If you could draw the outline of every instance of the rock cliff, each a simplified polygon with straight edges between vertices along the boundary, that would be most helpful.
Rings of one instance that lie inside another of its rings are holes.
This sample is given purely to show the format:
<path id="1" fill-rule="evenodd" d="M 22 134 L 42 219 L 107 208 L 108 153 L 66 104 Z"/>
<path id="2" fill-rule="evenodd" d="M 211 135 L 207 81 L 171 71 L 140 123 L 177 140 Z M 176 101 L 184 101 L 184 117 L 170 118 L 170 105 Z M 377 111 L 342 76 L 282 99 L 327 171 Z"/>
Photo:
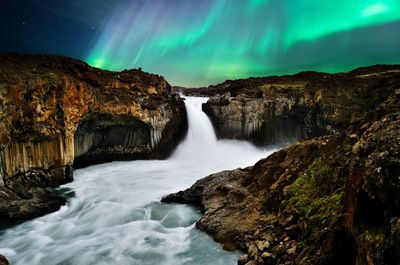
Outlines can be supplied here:
<path id="1" fill-rule="evenodd" d="M 2 54 L 0 58 L 0 132 L 0 215 L 2 220 L 27 219 L 58 209 L 63 200 L 47 192 L 46 187 L 54 187 L 72 180 L 72 168 L 115 160 L 122 160 L 142 158 L 158 158 L 165 157 L 183 136 L 187 127 L 186 113 L 182 99 L 170 93 L 171 86 L 160 76 L 145 73 L 140 70 L 127 70 L 120 72 L 111 72 L 93 68 L 82 62 L 63 57 L 49 56 L 34 56 L 10 54 Z"/>
<path id="2" fill-rule="evenodd" d="M 218 136 L 224 138 L 241 138 L 248 139 L 259 145 L 265 145 L 286 142 L 328 134 L 334 134 L 346 129 L 354 113 L 358 113 L 368 109 L 373 109 L 393 91 L 393 87 L 397 80 L 400 72 L 400 66 L 390 66 L 378 65 L 373 67 L 360 68 L 348 73 L 330 74 L 311 72 L 305 72 L 290 76 L 275 76 L 263 78 L 252 78 L 225 82 L 221 84 L 204 89 L 184 90 L 199 94 L 203 91 L 205 95 L 213 95 L 207 103 L 203 105 L 203 109 L 210 117 L 216 129 Z"/>
<path id="3" fill-rule="evenodd" d="M 324 264 L 365 265 L 394 265 L 400 263 L 400 213 L 399 209 L 400 169 L 400 72 L 392 70 L 382 71 L 382 67 L 374 67 L 367 69 L 360 69 L 349 74 L 354 76 L 348 81 L 360 79 L 353 87 L 367 89 L 360 95 L 364 95 L 356 105 L 357 98 L 351 97 L 352 101 L 345 105 L 342 100 L 339 105 L 346 120 L 338 127 L 332 125 L 331 129 L 339 128 L 332 134 L 327 129 L 327 135 L 299 142 L 274 153 L 251 167 L 218 173 L 197 181 L 191 188 L 165 197 L 162 201 L 198 204 L 205 214 L 197 223 L 198 228 L 209 233 L 227 249 L 241 249 L 247 253 L 239 258 L 239 264 L 285 264 L 316 265 Z M 330 100 L 337 102 L 337 95 L 329 99 L 325 97 L 325 105 L 330 106 Z M 233 104 L 232 99 L 225 106 Z"/>

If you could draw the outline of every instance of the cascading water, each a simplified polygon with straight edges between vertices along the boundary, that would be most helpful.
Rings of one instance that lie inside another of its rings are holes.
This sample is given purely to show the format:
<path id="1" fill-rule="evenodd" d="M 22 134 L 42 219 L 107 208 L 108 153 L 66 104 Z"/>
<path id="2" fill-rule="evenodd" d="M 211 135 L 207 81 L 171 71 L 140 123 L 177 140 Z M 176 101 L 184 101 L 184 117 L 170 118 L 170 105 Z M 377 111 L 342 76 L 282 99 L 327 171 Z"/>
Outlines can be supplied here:
<path id="1" fill-rule="evenodd" d="M 194 223 L 200 218 L 201 214 L 198 209 L 187 205 L 165 204 L 159 203 L 162 196 L 187 188 L 199 178 L 224 170 L 251 165 L 269 153 L 243 141 L 225 140 L 217 140 L 209 119 L 201 110 L 201 104 L 205 102 L 206 98 L 186 98 L 189 123 L 188 135 L 169 159 L 144 161 L 116 162 L 89 167 L 74 171 L 75 181 L 59 188 L 59 192 L 68 197 L 68 204 L 56 212 L 0 231 L 0 253 L 7 256 L 12 265 L 29 264 L 52 265 L 83 264 L 136 264 L 140 265 L 153 264 L 235 264 L 238 253 L 225 251 L 207 235 L 195 229 Z"/>

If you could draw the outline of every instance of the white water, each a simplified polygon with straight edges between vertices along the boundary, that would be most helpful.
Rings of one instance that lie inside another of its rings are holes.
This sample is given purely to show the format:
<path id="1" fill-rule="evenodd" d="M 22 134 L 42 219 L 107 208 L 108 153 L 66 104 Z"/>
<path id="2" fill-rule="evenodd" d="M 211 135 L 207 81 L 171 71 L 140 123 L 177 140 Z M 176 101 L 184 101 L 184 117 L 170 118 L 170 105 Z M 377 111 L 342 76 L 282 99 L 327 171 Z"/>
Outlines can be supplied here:
<path id="1" fill-rule="evenodd" d="M 201 104 L 207 100 L 204 98 L 186 98 L 186 105 L 189 122 L 189 130 L 186 138 L 168 160 L 117 162 L 88 167 L 74 172 L 75 181 L 61 187 L 60 192 L 69 197 L 67 205 L 62 207 L 59 211 L 7 229 L 0 231 L 0 253 L 6 256 L 13 265 L 27 264 L 32 265 L 59 265 L 120 264 L 135 264 L 139 265 L 154 264 L 169 264 L 173 265 L 186 264 L 235 264 L 238 253 L 226 252 L 207 235 L 195 229 L 194 224 L 201 216 L 198 209 L 185 205 L 158 203 L 163 196 L 187 188 L 200 178 L 219 171 L 252 165 L 261 158 L 267 156 L 270 152 L 263 151 L 244 141 L 223 140 L 217 141 L 213 128 L 208 118 L 201 110 Z"/>

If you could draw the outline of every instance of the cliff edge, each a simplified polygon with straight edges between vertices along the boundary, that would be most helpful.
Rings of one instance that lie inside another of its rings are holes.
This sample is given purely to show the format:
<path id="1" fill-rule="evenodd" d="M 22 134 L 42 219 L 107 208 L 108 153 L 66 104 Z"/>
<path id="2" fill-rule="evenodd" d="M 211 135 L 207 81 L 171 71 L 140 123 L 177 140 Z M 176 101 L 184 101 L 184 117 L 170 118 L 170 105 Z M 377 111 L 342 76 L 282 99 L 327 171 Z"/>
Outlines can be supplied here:
<path id="1" fill-rule="evenodd" d="M 313 72 L 304 72 L 294 75 L 253 78 L 229 81 L 203 89 L 184 90 L 199 94 L 212 95 L 207 103 L 203 105 L 203 109 L 210 117 L 216 129 L 217 135 L 222 138 L 239 138 L 251 140 L 256 144 L 262 146 L 279 143 L 293 142 L 297 140 L 330 134 L 336 134 L 346 129 L 350 122 L 360 113 L 374 109 L 392 93 L 397 87 L 400 74 L 400 66 L 392 65 L 377 65 L 369 67 L 359 68 L 353 71 L 345 73 L 332 74 Z"/>
<path id="2" fill-rule="evenodd" d="M 183 100 L 179 96 L 171 95 L 171 87 L 162 77 L 137 70 L 127 70 L 120 72 L 111 72 L 90 67 L 85 63 L 64 57 L 52 56 L 35 56 L 11 54 L 1 54 L 0 59 L 0 211 L 1 220 L 18 220 L 32 218 L 58 209 L 65 200 L 47 192 L 46 187 L 54 187 L 72 180 L 73 168 L 111 161 L 165 157 L 185 134 L 187 127 L 187 118 Z"/>
<path id="3" fill-rule="evenodd" d="M 193 203 L 200 206 L 204 215 L 197 223 L 198 228 L 210 234 L 227 249 L 239 249 L 247 253 L 239 258 L 239 264 L 253 265 L 257 264 L 342 265 L 395 265 L 400 263 L 400 117 L 400 72 L 397 66 L 376 66 L 356 70 L 346 74 L 340 74 L 326 77 L 313 73 L 307 75 L 318 77 L 316 81 L 326 80 L 320 88 L 307 84 L 301 89 L 297 87 L 253 86 L 248 81 L 236 81 L 247 85 L 237 90 L 223 91 L 231 95 L 213 97 L 205 106 L 212 113 L 217 129 L 226 129 L 226 122 L 239 120 L 254 114 L 252 106 L 262 102 L 262 106 L 274 106 L 275 119 L 287 118 L 306 127 L 313 124 L 317 126 L 314 132 L 312 125 L 308 140 L 301 141 L 274 153 L 251 167 L 217 173 L 196 182 L 191 188 L 163 198 L 165 202 Z M 242 122 L 236 127 L 230 127 L 232 132 L 242 133 Z M 297 76 L 277 78 L 293 80 Z M 315 134 L 324 136 L 311 137 Z"/>

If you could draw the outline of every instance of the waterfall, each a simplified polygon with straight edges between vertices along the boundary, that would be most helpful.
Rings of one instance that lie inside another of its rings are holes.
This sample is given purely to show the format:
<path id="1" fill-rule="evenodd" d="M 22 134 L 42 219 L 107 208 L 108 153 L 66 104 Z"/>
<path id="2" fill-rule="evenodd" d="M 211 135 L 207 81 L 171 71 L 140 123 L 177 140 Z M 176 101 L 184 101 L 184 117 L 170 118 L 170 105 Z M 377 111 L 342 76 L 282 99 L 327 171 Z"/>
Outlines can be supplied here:
<path id="1" fill-rule="evenodd" d="M 253 164 L 270 153 L 260 149 L 245 141 L 229 140 L 217 140 L 211 122 L 201 109 L 201 104 L 207 100 L 204 98 L 186 98 L 189 127 L 187 136 L 168 160 L 156 160 L 121 162 L 115 162 L 79 169 L 74 172 L 75 181 L 62 186 L 56 191 L 68 197 L 68 203 L 57 212 L 11 227 L 0 230 L 0 252 L 7 257 L 13 265 L 32 264 L 50 265 L 59 264 L 138 264 L 142 265 L 161 264 L 170 265 L 189 264 L 235 264 L 238 253 L 225 251 L 207 235 L 195 229 L 195 223 L 201 216 L 200 210 L 186 205 L 164 204 L 159 202 L 163 196 L 186 188 L 200 178 L 219 171 L 248 166 Z"/>

